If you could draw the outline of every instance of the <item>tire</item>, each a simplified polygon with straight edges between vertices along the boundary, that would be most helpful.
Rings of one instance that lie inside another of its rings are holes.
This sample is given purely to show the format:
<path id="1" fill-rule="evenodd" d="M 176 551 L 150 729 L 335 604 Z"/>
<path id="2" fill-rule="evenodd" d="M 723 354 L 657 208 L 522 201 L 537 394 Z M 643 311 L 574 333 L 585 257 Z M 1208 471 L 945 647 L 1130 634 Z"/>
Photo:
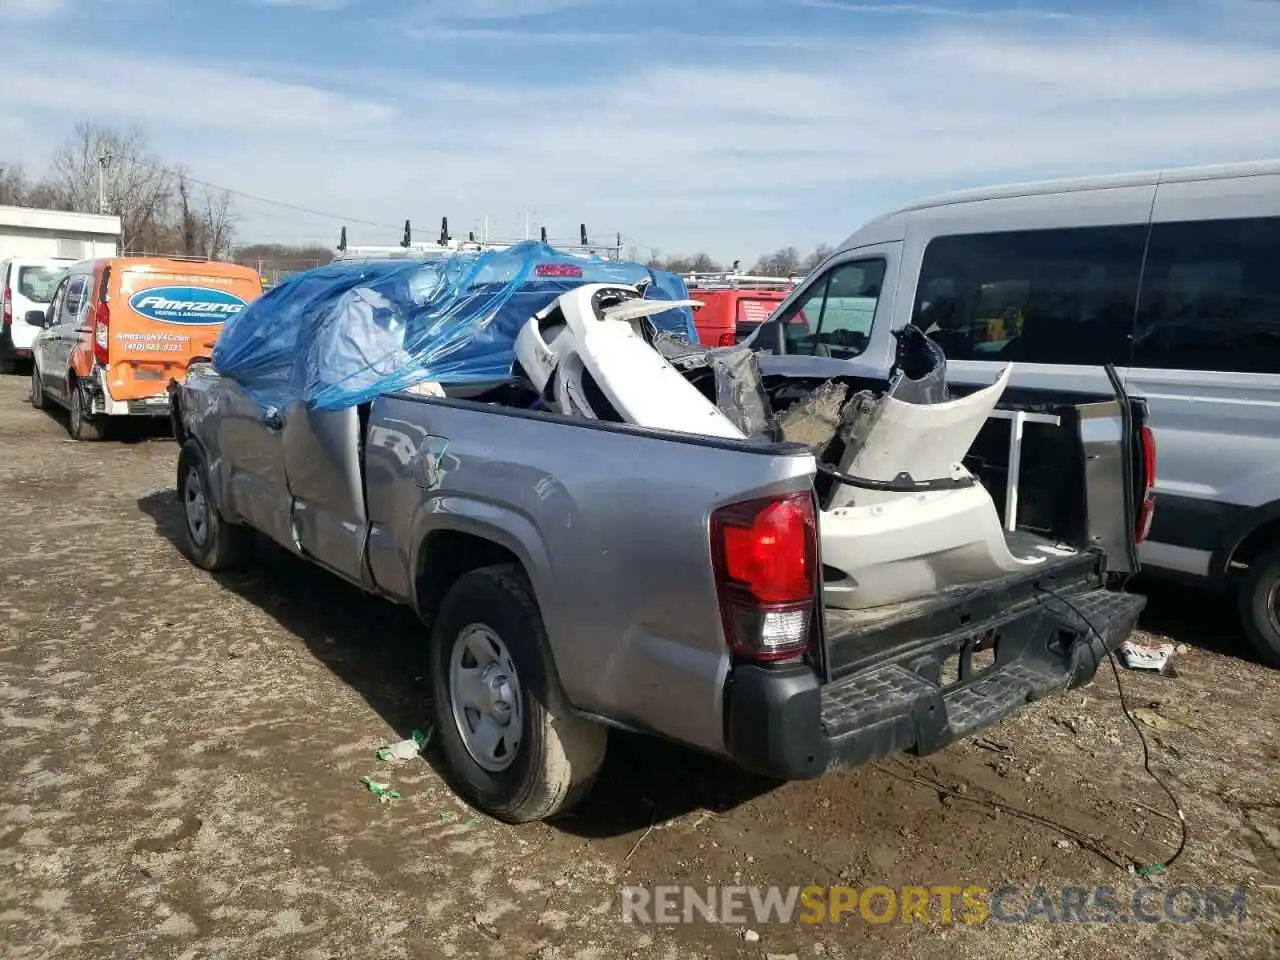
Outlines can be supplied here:
<path id="1" fill-rule="evenodd" d="M 33 361 L 31 376 L 31 394 L 30 401 L 32 406 L 38 410 L 50 410 L 51 404 L 44 391 L 43 384 L 38 367 Z"/>
<path id="2" fill-rule="evenodd" d="M 71 385 L 69 401 L 70 407 L 68 426 L 69 434 L 74 440 L 94 442 L 104 439 L 106 431 L 105 418 L 92 415 L 86 411 L 87 394 L 76 379 L 68 378 Z"/>
<path id="3" fill-rule="evenodd" d="M 1238 599 L 1240 614 L 1245 630 L 1258 655 L 1272 667 L 1280 668 L 1280 548 L 1273 548 L 1252 561 L 1239 590 Z"/>
<path id="4" fill-rule="evenodd" d="M 513 824 L 547 819 L 568 811 L 587 794 L 603 762 L 608 736 L 607 727 L 574 715 L 559 684 L 539 611 L 523 571 L 515 564 L 479 568 L 461 577 L 446 594 L 435 622 L 432 644 L 433 690 L 436 724 L 448 765 L 458 791 L 476 807 L 499 820 Z M 453 698 L 464 688 L 468 662 L 478 666 L 477 645 L 494 658 L 487 668 L 486 681 L 472 688 L 486 697 L 486 715 Z M 498 743 L 507 749 L 483 752 L 473 731 L 483 723 L 501 729 L 509 730 Z"/>
<path id="5" fill-rule="evenodd" d="M 18 364 L 17 359 L 10 354 L 7 350 L 0 350 L 0 375 L 8 375 L 16 373 L 18 368 Z"/>
<path id="6" fill-rule="evenodd" d="M 214 572 L 230 570 L 243 565 L 249 555 L 252 545 L 252 531 L 247 527 L 226 522 L 209 493 L 211 489 L 204 457 L 198 445 L 189 439 L 183 446 L 179 455 L 177 473 L 177 494 L 182 511 L 181 544 L 183 551 L 196 566 Z"/>

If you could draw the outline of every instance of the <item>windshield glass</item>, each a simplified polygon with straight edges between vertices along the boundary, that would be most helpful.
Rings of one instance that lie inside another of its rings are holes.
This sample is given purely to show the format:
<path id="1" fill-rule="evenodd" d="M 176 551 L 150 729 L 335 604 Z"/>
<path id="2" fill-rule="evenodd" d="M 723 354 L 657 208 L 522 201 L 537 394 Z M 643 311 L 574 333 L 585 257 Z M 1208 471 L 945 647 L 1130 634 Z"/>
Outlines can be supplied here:
<path id="1" fill-rule="evenodd" d="M 67 267 L 35 266 L 19 267 L 17 285 L 19 294 L 32 302 L 47 305 L 52 299 L 56 287 L 67 272 Z"/>

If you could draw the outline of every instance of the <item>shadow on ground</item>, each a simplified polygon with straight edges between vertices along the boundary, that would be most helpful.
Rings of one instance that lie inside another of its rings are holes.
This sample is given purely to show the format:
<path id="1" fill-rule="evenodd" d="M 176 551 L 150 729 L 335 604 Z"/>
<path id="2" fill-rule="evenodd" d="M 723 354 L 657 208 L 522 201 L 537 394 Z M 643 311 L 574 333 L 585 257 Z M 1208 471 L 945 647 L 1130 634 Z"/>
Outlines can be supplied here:
<path id="1" fill-rule="evenodd" d="M 113 418 L 109 424 L 105 438 L 99 442 L 108 443 L 136 444 L 155 440 L 172 440 L 173 436 L 172 428 L 167 417 L 139 417 L 130 418 L 122 417 Z M 42 412 L 70 436 L 69 427 L 69 413 L 65 408 L 55 405 Z"/>
<path id="2" fill-rule="evenodd" d="M 1145 575 L 1133 580 L 1130 590 L 1148 596 L 1148 603 L 1139 620 L 1141 630 L 1166 637 L 1173 641 L 1259 664 L 1263 662 L 1244 633 L 1234 597 L 1160 580 Z"/>
<path id="3" fill-rule="evenodd" d="M 426 630 L 416 615 L 407 609 L 366 595 L 330 573 L 296 558 L 261 537 L 253 568 L 242 572 L 211 574 L 221 585 L 269 614 L 286 630 L 301 639 L 319 660 L 356 691 L 400 735 L 406 738 L 431 722 L 429 661 Z M 703 809 L 721 813 L 754 799 L 777 785 L 774 781 L 750 775 L 721 760 L 654 738 L 614 731 L 611 737 L 607 760 L 593 791 L 574 812 L 555 821 L 555 828 L 582 838 L 618 836 Z M 138 507 L 153 520 L 159 533 L 180 550 L 183 516 L 175 493 L 163 490 L 138 499 Z M 427 758 L 441 775 L 447 777 L 443 758 L 429 749 Z"/>

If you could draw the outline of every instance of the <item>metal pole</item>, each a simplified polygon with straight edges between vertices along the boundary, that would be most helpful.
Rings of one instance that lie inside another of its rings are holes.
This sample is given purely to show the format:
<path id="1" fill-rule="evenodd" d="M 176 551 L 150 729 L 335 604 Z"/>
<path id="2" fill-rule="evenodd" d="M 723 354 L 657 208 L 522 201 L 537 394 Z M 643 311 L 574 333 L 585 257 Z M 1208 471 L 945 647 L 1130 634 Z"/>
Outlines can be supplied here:
<path id="1" fill-rule="evenodd" d="M 98 156 L 98 186 L 99 214 L 106 214 L 105 187 L 105 169 L 107 164 L 111 158 L 109 154 L 104 152 Z"/>

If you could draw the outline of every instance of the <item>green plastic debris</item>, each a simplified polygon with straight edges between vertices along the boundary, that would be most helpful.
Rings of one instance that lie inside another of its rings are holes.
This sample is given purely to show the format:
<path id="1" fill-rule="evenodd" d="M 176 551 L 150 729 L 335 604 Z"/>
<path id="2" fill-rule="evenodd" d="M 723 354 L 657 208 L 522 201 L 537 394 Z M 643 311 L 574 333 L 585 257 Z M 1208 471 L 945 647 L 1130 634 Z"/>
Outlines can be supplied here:
<path id="1" fill-rule="evenodd" d="M 481 824 L 482 820 L 479 818 L 473 817 L 464 822 L 466 826 L 475 826 Z"/>
<path id="2" fill-rule="evenodd" d="M 442 824 L 454 822 L 457 818 L 457 815 L 453 813 L 440 813 L 437 822 Z"/>
<path id="3" fill-rule="evenodd" d="M 388 761 L 393 759 L 402 760 L 408 760 L 420 755 L 430 741 L 433 732 L 430 728 L 425 732 L 418 730 L 414 730 L 410 739 L 387 745 L 379 749 L 376 755 L 379 761 Z"/>
<path id="4" fill-rule="evenodd" d="M 373 781 L 371 777 L 367 776 L 360 781 L 365 784 L 371 793 L 378 797 L 381 802 L 385 803 L 401 797 L 400 793 L 392 789 L 390 784 L 378 783 Z"/>

